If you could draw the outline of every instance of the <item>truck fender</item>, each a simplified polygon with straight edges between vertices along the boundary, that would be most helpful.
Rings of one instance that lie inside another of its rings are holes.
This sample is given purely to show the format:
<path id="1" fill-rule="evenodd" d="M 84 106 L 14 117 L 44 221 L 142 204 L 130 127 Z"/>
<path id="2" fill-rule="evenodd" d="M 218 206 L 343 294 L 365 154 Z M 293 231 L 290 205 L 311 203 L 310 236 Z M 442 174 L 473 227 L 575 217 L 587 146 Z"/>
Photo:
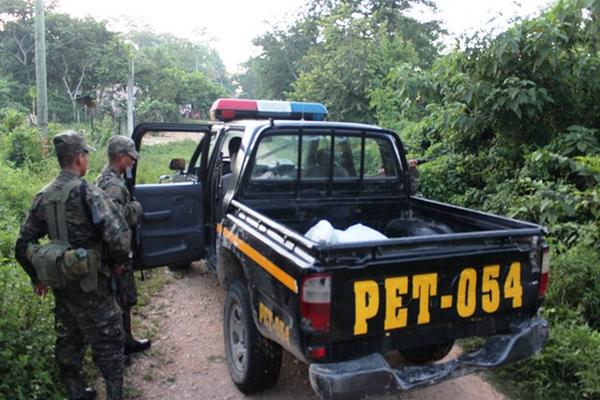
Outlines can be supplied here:
<path id="1" fill-rule="evenodd" d="M 219 246 L 217 252 L 217 261 L 216 274 L 220 285 L 227 289 L 231 286 L 232 283 L 238 280 L 245 281 L 244 273 L 242 265 L 240 261 L 237 257 L 234 252 L 222 246 Z"/>

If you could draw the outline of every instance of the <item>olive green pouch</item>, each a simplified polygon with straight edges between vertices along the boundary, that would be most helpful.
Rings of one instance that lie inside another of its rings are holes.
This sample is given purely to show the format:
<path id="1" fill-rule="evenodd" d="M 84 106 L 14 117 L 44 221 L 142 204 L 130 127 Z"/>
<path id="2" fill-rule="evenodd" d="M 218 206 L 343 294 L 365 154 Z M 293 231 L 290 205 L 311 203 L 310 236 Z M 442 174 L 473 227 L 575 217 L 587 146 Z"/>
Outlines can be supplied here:
<path id="1" fill-rule="evenodd" d="M 61 267 L 64 253 L 72 248 L 68 242 L 60 240 L 52 240 L 44 245 L 34 244 L 29 245 L 27 249 L 27 254 L 28 258 L 32 263 L 36 271 L 39 281 L 48 286 L 54 289 L 61 289 L 67 286 L 68 280 Z"/>
<path id="2" fill-rule="evenodd" d="M 79 281 L 85 277 L 89 273 L 88 262 L 88 253 L 86 249 L 80 248 L 65 251 L 61 265 L 62 270 L 67 280 L 72 281 Z"/>
<path id="3" fill-rule="evenodd" d="M 98 271 L 100 267 L 101 259 L 101 253 L 99 249 L 93 248 L 91 249 L 86 249 L 87 255 L 87 267 L 88 271 L 86 275 L 80 280 L 80 286 L 84 292 L 89 292 L 98 290 Z"/>

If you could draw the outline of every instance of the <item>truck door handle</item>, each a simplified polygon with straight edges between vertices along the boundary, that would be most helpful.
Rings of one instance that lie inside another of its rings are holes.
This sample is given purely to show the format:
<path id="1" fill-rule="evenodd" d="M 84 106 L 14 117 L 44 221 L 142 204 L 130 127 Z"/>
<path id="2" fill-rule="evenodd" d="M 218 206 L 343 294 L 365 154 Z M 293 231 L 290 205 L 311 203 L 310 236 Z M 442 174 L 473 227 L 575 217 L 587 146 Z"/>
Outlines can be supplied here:
<path id="1" fill-rule="evenodd" d="M 185 201 L 185 197 L 181 195 L 178 195 L 173 197 L 174 204 L 177 205 L 181 204 Z"/>

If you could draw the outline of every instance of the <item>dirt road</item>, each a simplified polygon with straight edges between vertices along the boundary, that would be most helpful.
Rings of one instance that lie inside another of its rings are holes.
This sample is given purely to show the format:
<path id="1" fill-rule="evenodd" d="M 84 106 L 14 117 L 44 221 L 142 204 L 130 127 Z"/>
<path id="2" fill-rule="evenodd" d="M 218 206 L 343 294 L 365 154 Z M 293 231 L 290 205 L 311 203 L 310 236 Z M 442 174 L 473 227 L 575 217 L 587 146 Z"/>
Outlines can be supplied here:
<path id="1" fill-rule="evenodd" d="M 151 303 L 141 309 L 142 316 L 134 316 L 138 321 L 142 321 L 143 328 L 153 333 L 154 345 L 148 354 L 137 355 L 128 369 L 126 380 L 126 398 L 155 400 L 172 399 L 217 399 L 222 400 L 255 399 L 317 400 L 308 380 L 307 367 L 285 352 L 280 378 L 276 386 L 267 392 L 252 396 L 245 396 L 237 390 L 229 377 L 224 357 L 222 326 L 222 311 L 225 293 L 214 277 L 200 263 L 184 274 L 167 272 L 167 283 L 161 291 L 153 297 Z M 473 375 L 400 396 L 377 397 L 378 400 L 405 399 L 423 399 L 500 400 L 505 398 L 479 376 Z"/>

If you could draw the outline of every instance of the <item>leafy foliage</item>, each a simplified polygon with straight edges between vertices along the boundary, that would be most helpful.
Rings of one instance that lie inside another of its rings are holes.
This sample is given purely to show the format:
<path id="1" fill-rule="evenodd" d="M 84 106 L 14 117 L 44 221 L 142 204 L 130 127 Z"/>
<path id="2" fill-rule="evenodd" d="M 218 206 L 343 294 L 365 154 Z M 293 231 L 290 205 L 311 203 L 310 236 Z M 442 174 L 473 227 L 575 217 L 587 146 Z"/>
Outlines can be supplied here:
<path id="1" fill-rule="evenodd" d="M 217 53 L 205 44 L 135 28 L 125 36 L 109 30 L 106 21 L 99 21 L 89 18 L 76 18 L 56 12 L 52 2 L 46 2 L 46 30 L 48 97 L 50 109 L 49 119 L 60 122 L 90 122 L 94 131 L 94 121 L 108 116 L 113 123 L 123 119 L 126 107 L 126 86 L 132 60 L 137 64 L 135 84 L 143 104 L 161 104 L 148 112 L 147 108 L 139 115 L 140 119 L 165 120 L 176 120 L 180 118 L 179 106 L 193 104 L 206 119 L 209 104 L 217 97 L 233 91 L 233 86 Z M 36 115 L 33 4 L 33 0 L 0 0 L 0 107 L 17 106 Z"/>
<path id="2" fill-rule="evenodd" d="M 597 377 L 597 367 L 600 362 L 600 332 L 593 330 L 586 326 L 568 319 L 555 321 L 552 325 L 550 338 L 545 347 L 544 351 L 528 360 L 502 369 L 498 373 L 498 380 L 519 398 L 530 399 L 545 399 L 550 398 L 573 399 L 597 398 L 600 394 L 600 382 Z"/>

